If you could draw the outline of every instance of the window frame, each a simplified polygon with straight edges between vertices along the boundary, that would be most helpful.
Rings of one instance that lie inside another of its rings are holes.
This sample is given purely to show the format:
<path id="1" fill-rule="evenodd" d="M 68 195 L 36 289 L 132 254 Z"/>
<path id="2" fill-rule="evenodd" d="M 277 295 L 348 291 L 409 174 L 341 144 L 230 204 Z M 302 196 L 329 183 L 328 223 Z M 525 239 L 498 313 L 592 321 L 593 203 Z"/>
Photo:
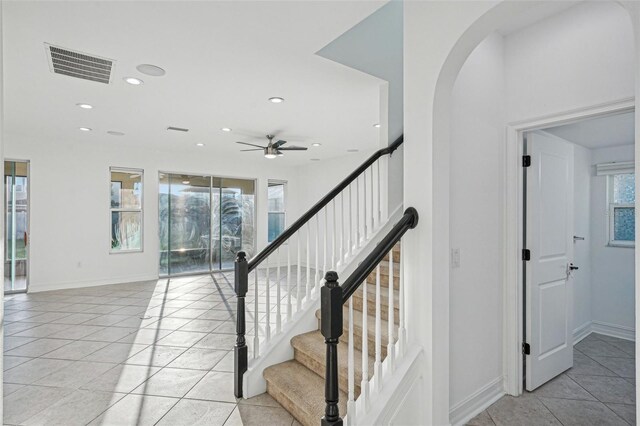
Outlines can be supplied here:
<path id="1" fill-rule="evenodd" d="M 145 187 L 144 180 L 144 169 L 121 167 L 113 167 L 109 167 L 108 191 L 109 219 L 109 235 L 108 239 L 109 247 L 109 254 L 116 254 L 139 253 L 144 252 L 144 191 Z M 112 172 L 118 172 L 132 174 L 140 174 L 140 182 L 142 186 L 140 197 L 140 208 L 115 208 L 111 206 L 111 189 L 113 181 L 112 180 Z M 113 213 L 140 213 L 140 248 L 132 249 L 128 249 L 114 250 L 112 246 L 112 223 Z"/>
<path id="2" fill-rule="evenodd" d="M 614 240 L 615 232 L 615 215 L 614 213 L 616 208 L 635 208 L 635 203 L 617 203 L 613 202 L 614 192 L 614 181 L 616 175 L 623 175 L 630 174 L 635 175 L 634 171 L 621 170 L 617 172 L 606 174 L 607 182 L 606 200 L 607 204 L 607 247 L 628 248 L 635 248 L 636 243 L 635 240 L 631 241 L 623 240 Z"/>
<path id="3" fill-rule="evenodd" d="M 270 243 L 279 237 L 282 233 L 282 232 L 277 236 L 273 240 L 269 241 L 269 215 L 272 213 L 284 214 L 284 224 L 283 233 L 287 228 L 287 212 L 288 190 L 288 182 L 284 180 L 269 179 L 267 185 L 267 243 Z M 269 187 L 272 186 L 283 185 L 283 210 L 271 210 L 269 203 Z M 287 240 L 284 244 L 288 244 Z"/>

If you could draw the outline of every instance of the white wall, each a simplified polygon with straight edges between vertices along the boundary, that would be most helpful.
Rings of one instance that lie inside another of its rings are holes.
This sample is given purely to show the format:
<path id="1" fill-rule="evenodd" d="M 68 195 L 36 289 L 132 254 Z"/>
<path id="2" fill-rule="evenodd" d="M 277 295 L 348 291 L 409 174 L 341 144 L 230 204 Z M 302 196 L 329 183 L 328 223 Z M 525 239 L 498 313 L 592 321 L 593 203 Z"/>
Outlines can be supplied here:
<path id="1" fill-rule="evenodd" d="M 454 408 L 488 382 L 502 378 L 502 360 L 500 348 L 502 341 L 502 294 L 503 196 L 501 166 L 504 126 L 504 89 L 503 38 L 495 33 L 480 44 L 470 56 L 460 72 L 453 89 L 451 138 L 451 163 L 450 236 L 452 250 L 460 250 L 460 267 L 452 266 L 450 278 L 450 381 L 450 403 Z"/>
<path id="2" fill-rule="evenodd" d="M 407 235 L 405 243 L 406 275 L 409 324 L 415 327 L 408 332 L 412 342 L 421 344 L 426 351 L 424 374 L 429 378 L 424 387 L 424 394 L 415 396 L 423 401 L 427 418 L 415 423 L 430 424 L 446 424 L 449 418 L 449 283 L 449 177 L 452 164 L 449 154 L 451 119 L 451 90 L 458 71 L 475 46 L 494 30 L 555 2 L 405 2 L 405 144 L 404 159 L 405 187 L 404 200 L 406 205 L 416 207 L 420 214 L 420 225 Z M 631 68 L 621 77 L 613 64 L 614 76 L 602 75 L 595 64 L 602 60 L 596 52 L 604 40 L 585 33 L 584 45 L 594 48 L 594 54 L 582 51 L 592 58 L 594 63 L 569 77 L 580 82 L 582 93 L 572 92 L 572 99 L 560 99 L 551 92 L 564 90 L 562 85 L 546 88 L 537 82 L 550 81 L 553 73 L 564 73 L 553 63 L 541 62 L 535 72 L 527 70 L 527 77 L 518 79 L 521 85 L 529 85 L 541 89 L 534 92 L 519 88 L 526 96 L 510 96 L 513 102 L 519 100 L 530 105 L 514 105 L 514 115 L 524 119 L 556 111 L 589 106 L 584 102 L 597 103 L 636 94 L 631 80 L 638 69 L 628 62 L 638 53 L 635 47 L 624 52 L 626 58 L 619 58 Z M 591 22 L 563 26 L 566 31 L 573 31 L 576 27 L 592 31 L 608 19 L 593 14 Z M 488 387 L 482 387 L 469 400 L 479 403 L 478 408 L 495 396 Z M 473 350 L 498 354 L 501 349 L 483 345 Z M 640 21 L 637 6 L 624 3 L 634 11 L 636 30 Z M 553 51 L 562 36 L 542 44 Z M 624 25 L 610 27 L 610 31 L 628 32 Z M 558 61 L 561 68 L 576 57 Z M 546 30 L 540 30 L 540 37 L 547 39 Z M 528 61 L 523 51 L 519 61 Z M 513 202 L 513 192 L 508 192 L 508 199 Z M 621 78 L 630 83 L 619 86 Z M 620 49 L 626 44 L 619 44 L 611 50 Z M 507 361 L 513 365 L 515 358 L 510 357 Z M 470 404 L 470 415 L 475 408 Z"/>
<path id="3" fill-rule="evenodd" d="M 592 167 L 591 150 L 574 144 L 574 189 L 573 193 L 574 203 L 574 236 L 584 237 L 583 241 L 574 241 L 574 264 L 580 268 L 572 273 L 574 281 L 574 313 L 573 320 L 574 336 L 579 335 L 579 333 L 590 329 L 592 317 L 592 302 L 591 279 L 592 275 L 591 242 L 591 185 Z"/>
<path id="4" fill-rule="evenodd" d="M 607 225 L 606 176 L 596 176 L 592 171 L 591 186 L 591 210 L 592 214 L 591 231 L 592 283 L 592 318 L 594 330 L 615 333 L 632 333 L 635 328 L 635 248 L 607 247 Z M 626 161 L 634 161 L 634 145 L 593 150 L 592 159 L 592 164 Z"/>
<path id="5" fill-rule="evenodd" d="M 634 95 L 633 56 L 633 36 L 627 12 L 614 4 L 590 3 L 578 6 L 507 36 L 492 35 L 478 46 L 464 63 L 452 91 L 449 155 L 450 174 L 449 207 L 449 240 L 451 249 L 460 249 L 461 267 L 450 269 L 449 288 L 450 407 L 454 421 L 476 397 L 501 379 L 503 373 L 502 308 L 504 242 L 503 237 L 503 210 L 504 130 L 506 124 L 540 117 L 630 97 Z M 591 320 L 588 240 L 576 244 L 576 262 L 582 269 L 576 274 L 575 327 Z M 576 189 L 574 202 L 587 214 L 576 218 L 576 235 L 589 234 L 589 189 L 587 185 Z M 590 173 L 589 150 L 577 149 L 575 172 L 584 183 Z M 633 296 L 627 302 L 633 307 Z M 475 349 L 469 352 L 470 343 Z"/>
<path id="6" fill-rule="evenodd" d="M 126 141 L 120 139 L 109 145 L 63 141 L 38 141 L 14 135 L 6 135 L 6 158 L 30 160 L 31 184 L 30 291 L 152 279 L 158 278 L 159 239 L 158 234 L 158 171 L 185 172 L 258 179 L 257 202 L 258 247 L 265 247 L 267 236 L 266 196 L 268 179 L 288 180 L 290 193 L 297 194 L 297 170 L 262 161 L 233 162 L 189 148 L 183 153 L 136 150 L 126 146 Z M 109 166 L 144 168 L 144 249 L 143 253 L 109 254 L 110 240 L 110 222 L 108 206 L 109 192 Z M 297 218 L 296 196 L 288 199 L 288 213 Z"/>
<path id="7" fill-rule="evenodd" d="M 581 107 L 597 105 L 606 102 L 634 96 L 634 38 L 628 12 L 613 2 L 586 2 L 505 37 L 506 58 L 507 112 L 509 122 L 540 117 Z"/>

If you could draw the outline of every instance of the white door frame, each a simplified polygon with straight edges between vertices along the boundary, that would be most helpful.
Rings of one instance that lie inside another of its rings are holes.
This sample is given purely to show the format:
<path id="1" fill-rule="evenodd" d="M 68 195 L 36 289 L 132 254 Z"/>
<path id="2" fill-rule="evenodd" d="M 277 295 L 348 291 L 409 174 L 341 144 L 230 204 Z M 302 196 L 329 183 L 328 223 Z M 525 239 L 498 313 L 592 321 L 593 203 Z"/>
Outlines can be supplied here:
<path id="1" fill-rule="evenodd" d="M 523 150 L 523 136 L 524 132 L 573 122 L 596 116 L 631 111 L 635 108 L 635 98 L 626 98 L 620 100 L 507 124 L 505 142 L 504 195 L 504 233 L 505 237 L 504 246 L 503 297 L 503 372 L 505 380 L 505 391 L 511 395 L 517 396 L 523 393 L 523 368 L 522 353 L 523 331 L 523 272 L 521 256 L 523 229 L 523 195 L 524 197 L 522 160 Z M 636 276 L 636 289 L 640 278 Z M 640 204 L 636 201 L 636 207 Z"/>

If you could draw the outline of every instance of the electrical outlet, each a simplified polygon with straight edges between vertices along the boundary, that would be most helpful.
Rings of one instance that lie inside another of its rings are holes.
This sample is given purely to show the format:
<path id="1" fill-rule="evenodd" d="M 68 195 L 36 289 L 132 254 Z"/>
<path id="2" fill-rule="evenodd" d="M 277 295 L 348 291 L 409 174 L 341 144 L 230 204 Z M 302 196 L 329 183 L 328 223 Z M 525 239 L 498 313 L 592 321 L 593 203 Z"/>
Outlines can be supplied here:
<path id="1" fill-rule="evenodd" d="M 460 266 L 460 249 L 458 248 L 453 248 L 451 251 L 451 267 L 454 268 L 459 268 Z"/>

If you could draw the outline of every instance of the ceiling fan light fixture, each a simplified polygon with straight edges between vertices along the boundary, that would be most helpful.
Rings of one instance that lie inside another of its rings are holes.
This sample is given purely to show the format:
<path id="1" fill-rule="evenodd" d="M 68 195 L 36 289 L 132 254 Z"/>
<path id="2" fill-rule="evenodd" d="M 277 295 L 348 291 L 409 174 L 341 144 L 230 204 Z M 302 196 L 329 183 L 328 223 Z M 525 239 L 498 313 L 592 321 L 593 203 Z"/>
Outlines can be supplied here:
<path id="1" fill-rule="evenodd" d="M 273 159 L 277 157 L 277 155 L 276 154 L 268 153 L 264 155 L 265 157 L 265 158 L 269 159 Z"/>

